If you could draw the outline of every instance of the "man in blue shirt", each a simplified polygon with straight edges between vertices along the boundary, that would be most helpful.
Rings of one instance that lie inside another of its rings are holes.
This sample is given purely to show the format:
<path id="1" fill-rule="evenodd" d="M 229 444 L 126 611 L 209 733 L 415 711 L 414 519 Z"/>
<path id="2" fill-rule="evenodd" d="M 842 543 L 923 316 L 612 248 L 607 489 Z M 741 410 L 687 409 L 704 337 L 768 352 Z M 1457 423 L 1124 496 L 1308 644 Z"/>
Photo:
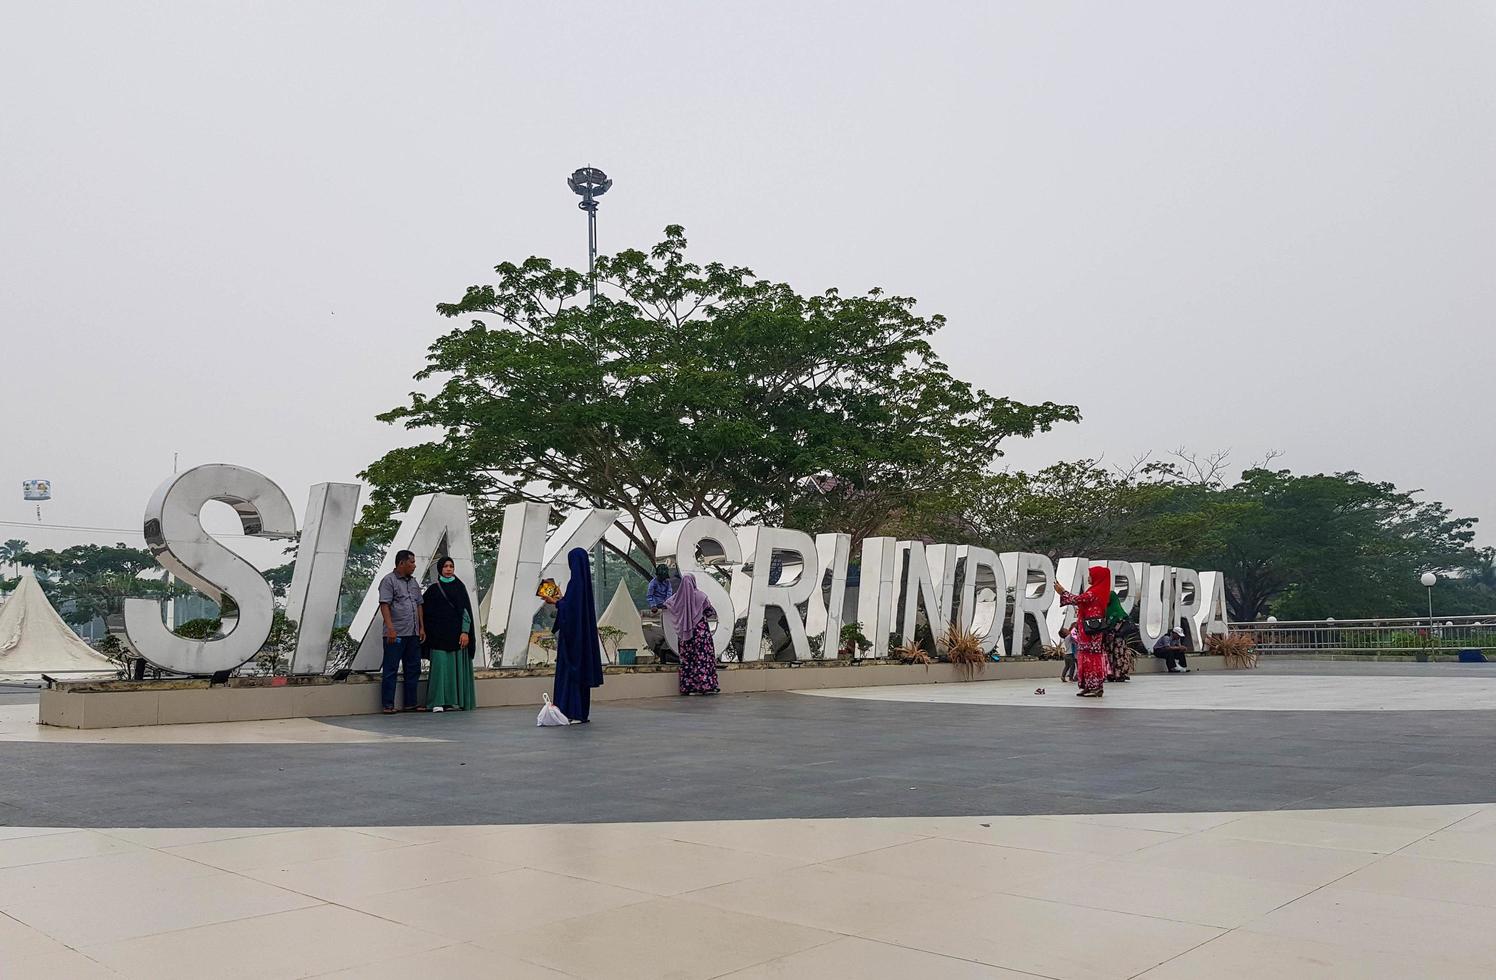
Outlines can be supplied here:
<path id="1" fill-rule="evenodd" d="M 415 576 L 417 564 L 413 551 L 402 549 L 396 555 L 394 571 L 386 575 L 379 584 L 379 609 L 384 623 L 384 652 L 382 665 L 381 696 L 384 713 L 394 713 L 397 681 L 403 680 L 403 711 L 425 710 L 416 706 L 421 666 L 421 649 L 426 639 L 424 626 L 423 593 L 420 581 Z"/>
<path id="2" fill-rule="evenodd" d="M 1187 660 L 1188 647 L 1185 642 L 1182 630 L 1176 627 L 1168 632 L 1155 644 L 1153 652 L 1156 656 L 1165 659 L 1168 672 L 1175 673 L 1188 673 Z"/>
<path id="3" fill-rule="evenodd" d="M 655 569 L 655 576 L 651 579 L 647 590 L 646 601 L 650 611 L 658 611 L 673 594 L 672 584 L 669 578 L 669 568 L 663 564 L 658 564 Z"/>

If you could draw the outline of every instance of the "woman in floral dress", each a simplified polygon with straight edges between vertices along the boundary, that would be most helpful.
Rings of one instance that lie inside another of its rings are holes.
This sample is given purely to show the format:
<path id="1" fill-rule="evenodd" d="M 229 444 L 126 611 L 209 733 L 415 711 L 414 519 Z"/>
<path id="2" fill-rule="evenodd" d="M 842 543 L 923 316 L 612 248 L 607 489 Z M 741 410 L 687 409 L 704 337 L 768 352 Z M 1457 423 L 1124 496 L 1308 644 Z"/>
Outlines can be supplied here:
<path id="1" fill-rule="evenodd" d="M 1110 587 L 1111 581 L 1110 571 L 1106 566 L 1096 565 L 1089 569 L 1087 589 L 1081 593 L 1070 593 L 1057 583 L 1055 587 L 1059 595 L 1061 605 L 1077 606 L 1077 619 L 1070 634 L 1076 641 L 1079 691 L 1078 697 L 1102 697 L 1108 672 L 1108 659 L 1105 647 L 1107 633 L 1104 627 L 1111 595 Z"/>
<path id="2" fill-rule="evenodd" d="M 682 576 L 679 588 L 665 603 L 664 608 L 678 639 L 680 662 L 678 670 L 679 687 L 681 695 L 718 693 L 717 663 L 712 628 L 708 618 L 716 615 L 706 596 L 697 588 L 694 572 Z"/>

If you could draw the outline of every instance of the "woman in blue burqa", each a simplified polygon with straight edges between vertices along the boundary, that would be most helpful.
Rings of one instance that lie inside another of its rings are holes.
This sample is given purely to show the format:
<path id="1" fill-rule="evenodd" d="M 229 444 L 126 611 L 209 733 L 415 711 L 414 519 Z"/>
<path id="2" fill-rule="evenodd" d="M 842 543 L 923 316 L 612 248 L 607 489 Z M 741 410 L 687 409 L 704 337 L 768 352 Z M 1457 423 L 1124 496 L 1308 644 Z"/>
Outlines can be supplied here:
<path id="1" fill-rule="evenodd" d="M 587 722 L 589 718 L 591 689 L 603 685 L 602 658 L 589 557 L 586 549 L 574 548 L 568 554 L 570 580 L 565 594 L 555 601 L 557 616 L 553 629 L 557 638 L 557 654 L 553 695 L 553 703 L 572 722 Z"/>

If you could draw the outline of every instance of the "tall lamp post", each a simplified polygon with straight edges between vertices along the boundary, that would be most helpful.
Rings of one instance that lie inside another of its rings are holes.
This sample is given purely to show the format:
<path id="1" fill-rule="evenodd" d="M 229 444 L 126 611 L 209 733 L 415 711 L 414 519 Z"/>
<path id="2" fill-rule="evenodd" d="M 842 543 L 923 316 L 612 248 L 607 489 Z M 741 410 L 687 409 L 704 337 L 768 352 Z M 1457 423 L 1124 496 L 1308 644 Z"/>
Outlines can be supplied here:
<path id="1" fill-rule="evenodd" d="M 601 170 L 590 166 L 577 169 L 567 179 L 568 187 L 582 199 L 577 206 L 587 214 L 588 230 L 588 260 L 589 307 L 594 304 L 597 296 L 596 279 L 597 238 L 596 217 L 598 206 L 597 199 L 610 189 L 614 182 Z M 602 593 L 606 588 L 603 573 L 604 542 L 600 539 L 594 550 L 594 602 L 600 605 L 604 600 Z"/>
<path id="2" fill-rule="evenodd" d="M 1428 646 L 1431 652 L 1434 644 L 1434 622 L 1432 600 L 1432 591 L 1438 580 L 1437 575 L 1430 571 L 1422 574 L 1419 581 L 1426 587 L 1428 594 L 1429 628 L 1428 637 Z"/>
<path id="3" fill-rule="evenodd" d="M 578 206 L 588 214 L 589 279 L 589 305 L 596 300 L 595 267 L 597 252 L 596 215 L 598 207 L 597 199 L 611 188 L 613 182 L 600 168 L 584 167 L 573 172 L 567 180 L 569 188 L 582 198 Z"/>

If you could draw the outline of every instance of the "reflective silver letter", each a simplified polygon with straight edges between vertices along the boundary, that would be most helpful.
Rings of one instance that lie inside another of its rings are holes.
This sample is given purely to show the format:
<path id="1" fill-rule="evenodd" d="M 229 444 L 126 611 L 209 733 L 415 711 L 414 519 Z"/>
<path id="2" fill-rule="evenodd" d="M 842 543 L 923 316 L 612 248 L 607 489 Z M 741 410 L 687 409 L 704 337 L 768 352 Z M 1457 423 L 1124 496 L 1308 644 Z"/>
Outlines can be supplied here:
<path id="1" fill-rule="evenodd" d="M 199 466 L 170 478 L 159 487 L 147 505 L 144 524 L 145 541 L 161 566 L 185 583 L 220 604 L 226 595 L 234 600 L 239 610 L 236 622 L 225 637 L 198 641 L 177 636 L 165 626 L 159 601 L 128 597 L 124 603 L 126 636 L 143 657 L 161 669 L 190 674 L 208 674 L 237 667 L 257 654 L 270 634 L 274 612 L 274 594 L 258 570 L 204 531 L 200 518 L 201 507 L 211 500 L 227 503 L 237 512 L 245 535 L 270 538 L 292 538 L 296 532 L 294 513 L 284 492 L 266 476 L 245 468 L 221 463 Z"/>
<path id="2" fill-rule="evenodd" d="M 291 583 L 287 593 L 287 618 L 298 623 L 297 641 L 290 668 L 291 674 L 322 674 L 325 669 L 352 532 L 355 523 L 360 486 L 356 484 L 320 483 L 311 488 Z"/>

